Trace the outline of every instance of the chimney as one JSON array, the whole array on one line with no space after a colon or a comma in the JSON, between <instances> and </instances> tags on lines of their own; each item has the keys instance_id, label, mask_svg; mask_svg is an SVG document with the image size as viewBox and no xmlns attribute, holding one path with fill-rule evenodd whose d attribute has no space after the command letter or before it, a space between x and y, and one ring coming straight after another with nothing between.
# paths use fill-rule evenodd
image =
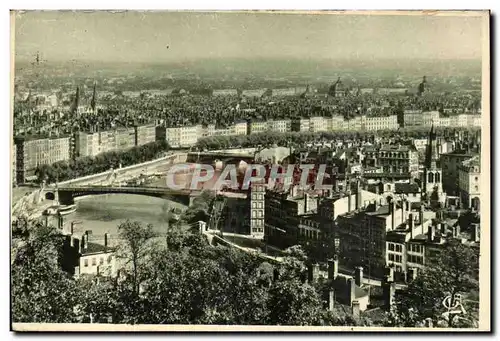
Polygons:
<instances>
[{"instance_id":1,"label":"chimney","mask_svg":"<svg viewBox=\"0 0 500 341\"><path fill-rule=\"evenodd\" d=\"M389 211L391 215L391 230L394 230L395 228L395 214L396 206L394 198L389 204Z\"/></svg>"},{"instance_id":2,"label":"chimney","mask_svg":"<svg viewBox=\"0 0 500 341\"><path fill-rule=\"evenodd\" d=\"M401 202L402 215L401 216L401 224L405 223L406 221L406 200L403 199Z\"/></svg>"},{"instance_id":3,"label":"chimney","mask_svg":"<svg viewBox=\"0 0 500 341\"><path fill-rule=\"evenodd\" d=\"M478 242L480 241L480 224L474 223L476 224L472 224L472 233L473 241L477 243Z\"/></svg>"},{"instance_id":4,"label":"chimney","mask_svg":"<svg viewBox=\"0 0 500 341\"><path fill-rule=\"evenodd\" d=\"M352 302L352 314L355 319L359 319L360 317L360 312L361 314L360 307L360 302L357 300L356 300Z\"/></svg>"},{"instance_id":5,"label":"chimney","mask_svg":"<svg viewBox=\"0 0 500 341\"><path fill-rule=\"evenodd\" d=\"M304 213L307 213L308 211L308 201L309 197L308 193L304 193Z\"/></svg>"},{"instance_id":6,"label":"chimney","mask_svg":"<svg viewBox=\"0 0 500 341\"><path fill-rule=\"evenodd\" d=\"M384 309L389 311L394 303L395 289L395 283L391 282L388 282L385 278L382 284L383 295L384 305Z\"/></svg>"},{"instance_id":7,"label":"chimney","mask_svg":"<svg viewBox=\"0 0 500 341\"><path fill-rule=\"evenodd\" d=\"M410 231L410 238L413 239L414 220L413 213L409 213L408 219L408 223Z\"/></svg>"},{"instance_id":8,"label":"chimney","mask_svg":"<svg viewBox=\"0 0 500 341\"><path fill-rule=\"evenodd\" d=\"M352 197L351 191L349 190L347 191L348 201L348 212L351 212L352 205L351 201L352 201L351 195Z\"/></svg>"},{"instance_id":9,"label":"chimney","mask_svg":"<svg viewBox=\"0 0 500 341\"><path fill-rule=\"evenodd\" d=\"M445 234L446 230L446 224L442 222L439 224L440 228L440 232L443 234Z\"/></svg>"},{"instance_id":10,"label":"chimney","mask_svg":"<svg viewBox=\"0 0 500 341\"><path fill-rule=\"evenodd\" d=\"M337 257L330 259L327 261L328 265L328 278L329 280L333 280L337 278L338 274L339 266L339 262Z\"/></svg>"},{"instance_id":11,"label":"chimney","mask_svg":"<svg viewBox=\"0 0 500 341\"><path fill-rule=\"evenodd\" d=\"M352 304L355 299L355 282L353 278L349 278L347 281L348 299L348 305L352 305Z\"/></svg>"},{"instance_id":12,"label":"chimney","mask_svg":"<svg viewBox=\"0 0 500 341\"><path fill-rule=\"evenodd\" d=\"M358 180L356 184L356 210L359 210L361 207L362 202L361 199L361 194L360 181Z\"/></svg>"},{"instance_id":13,"label":"chimney","mask_svg":"<svg viewBox=\"0 0 500 341\"><path fill-rule=\"evenodd\" d=\"M104 236L104 245L107 249L108 246L109 238L109 233L105 233Z\"/></svg>"},{"instance_id":14,"label":"chimney","mask_svg":"<svg viewBox=\"0 0 500 341\"><path fill-rule=\"evenodd\" d=\"M87 248L87 239L86 241L87 236L85 234L83 235L82 236L80 246L81 253L83 253Z\"/></svg>"},{"instance_id":15,"label":"chimney","mask_svg":"<svg viewBox=\"0 0 500 341\"><path fill-rule=\"evenodd\" d=\"M433 242L435 238L435 226L431 225L429 225L428 228L428 238L430 242Z\"/></svg>"},{"instance_id":16,"label":"chimney","mask_svg":"<svg viewBox=\"0 0 500 341\"><path fill-rule=\"evenodd\" d=\"M333 311L334 307L334 300L335 294L333 290L331 290L329 291L328 302L328 309L331 311Z\"/></svg>"},{"instance_id":17,"label":"chimney","mask_svg":"<svg viewBox=\"0 0 500 341\"><path fill-rule=\"evenodd\" d=\"M355 270L355 281L356 285L360 286L360 287L362 286L363 278L363 267L356 267Z\"/></svg>"}]
</instances>

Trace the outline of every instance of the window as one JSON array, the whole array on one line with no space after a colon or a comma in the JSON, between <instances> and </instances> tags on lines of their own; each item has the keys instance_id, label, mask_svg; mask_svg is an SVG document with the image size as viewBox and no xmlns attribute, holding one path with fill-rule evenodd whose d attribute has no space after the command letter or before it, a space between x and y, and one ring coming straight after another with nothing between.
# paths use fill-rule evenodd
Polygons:
<instances>
[{"instance_id":1,"label":"window","mask_svg":"<svg viewBox=\"0 0 500 341\"><path fill-rule=\"evenodd\" d=\"M92 266L95 266L97 263L97 261L95 257L93 257L92 260Z\"/></svg>"},{"instance_id":2,"label":"window","mask_svg":"<svg viewBox=\"0 0 500 341\"><path fill-rule=\"evenodd\" d=\"M396 252L402 252L402 246L400 244L396 244L395 247Z\"/></svg>"},{"instance_id":3,"label":"window","mask_svg":"<svg viewBox=\"0 0 500 341\"><path fill-rule=\"evenodd\" d=\"M109 257L108 255L107 262L109 265L112 261L113 257L111 254Z\"/></svg>"},{"instance_id":4,"label":"window","mask_svg":"<svg viewBox=\"0 0 500 341\"><path fill-rule=\"evenodd\" d=\"M100 265L103 265L104 263L104 258L102 257L100 257L99 262Z\"/></svg>"},{"instance_id":5,"label":"window","mask_svg":"<svg viewBox=\"0 0 500 341\"><path fill-rule=\"evenodd\" d=\"M394 254L390 253L389 252L388 259L389 257L389 261L394 261Z\"/></svg>"},{"instance_id":6,"label":"window","mask_svg":"<svg viewBox=\"0 0 500 341\"><path fill-rule=\"evenodd\" d=\"M394 244L393 243L389 243L389 249L390 251L394 251Z\"/></svg>"},{"instance_id":7,"label":"window","mask_svg":"<svg viewBox=\"0 0 500 341\"><path fill-rule=\"evenodd\" d=\"M88 259L84 259L84 267L88 267Z\"/></svg>"}]
</instances>

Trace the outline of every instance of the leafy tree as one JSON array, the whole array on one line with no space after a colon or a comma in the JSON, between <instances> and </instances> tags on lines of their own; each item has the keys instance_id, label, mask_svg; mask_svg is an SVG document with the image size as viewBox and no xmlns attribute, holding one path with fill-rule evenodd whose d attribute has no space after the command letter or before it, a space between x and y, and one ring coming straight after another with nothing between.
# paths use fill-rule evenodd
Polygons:
<instances>
[{"instance_id":1,"label":"leafy tree","mask_svg":"<svg viewBox=\"0 0 500 341\"><path fill-rule=\"evenodd\" d=\"M274 284L270 289L269 296L269 307L271 307L268 323L275 325L310 325L317 324L319 316L321 312L321 302L317 293L312 286L303 283L296 279L281 281Z\"/></svg>"},{"instance_id":2,"label":"leafy tree","mask_svg":"<svg viewBox=\"0 0 500 341\"><path fill-rule=\"evenodd\" d=\"M451 314L444 318L442 314L446 312L442 304L445 296L460 294L465 298L471 291L478 290L479 285L478 276L478 254L474 249L457 241L450 241L441 252L439 257L423 271L418 275L417 279L410 283L407 291L397 296L396 309L393 318L392 323L396 325L409 326L415 326L427 318L431 318L436 326L439 321L444 321L448 327L458 327L464 320ZM465 317L470 319L475 317L469 315Z\"/></svg>"},{"instance_id":3,"label":"leafy tree","mask_svg":"<svg viewBox=\"0 0 500 341\"><path fill-rule=\"evenodd\" d=\"M140 281L139 274L141 262L146 256L150 250L151 240L158 235L154 230L152 225L143 226L140 222L127 220L119 225L118 228L119 235L123 242L122 242L124 254L121 256L127 259L126 260L132 264L132 271L134 292L139 293L139 287Z\"/></svg>"},{"instance_id":4,"label":"leafy tree","mask_svg":"<svg viewBox=\"0 0 500 341\"><path fill-rule=\"evenodd\" d=\"M73 308L77 299L74 293L74 281L68 274L62 271L59 263L60 257L59 251L62 245L62 237L54 228L33 222L29 222L24 228L22 232L18 231L12 242L12 266L11 270L12 296L12 319L16 322L68 322L75 322L76 316Z\"/></svg>"}]
</instances>

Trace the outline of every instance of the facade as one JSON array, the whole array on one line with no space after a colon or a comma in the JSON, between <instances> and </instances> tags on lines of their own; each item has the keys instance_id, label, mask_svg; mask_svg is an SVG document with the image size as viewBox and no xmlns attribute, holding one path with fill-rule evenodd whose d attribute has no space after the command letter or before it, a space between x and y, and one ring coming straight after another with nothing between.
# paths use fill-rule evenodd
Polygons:
<instances>
[{"instance_id":1,"label":"facade","mask_svg":"<svg viewBox=\"0 0 500 341\"><path fill-rule=\"evenodd\" d=\"M162 126L156 127L156 139L159 140L165 139L168 144L172 147L176 148L183 147L190 147L195 145L200 137L203 135L203 129L201 125L196 125L194 126L187 126L171 127L167 128Z\"/></svg>"},{"instance_id":2,"label":"facade","mask_svg":"<svg viewBox=\"0 0 500 341\"><path fill-rule=\"evenodd\" d=\"M472 208L479 211L480 207L481 177L481 171L480 156L474 156L474 157L461 163L458 168L458 185L459 193L461 198L461 202L466 205L466 207Z\"/></svg>"},{"instance_id":3,"label":"facade","mask_svg":"<svg viewBox=\"0 0 500 341\"><path fill-rule=\"evenodd\" d=\"M335 234L339 240L339 255L345 262L351 266L361 266L365 267L373 274L377 274L385 269L386 263L386 238L387 232L393 230L402 219L403 211L401 208L397 208L394 200L386 205L382 202L374 201L367 206L340 216L338 218Z\"/></svg>"},{"instance_id":4,"label":"facade","mask_svg":"<svg viewBox=\"0 0 500 341\"><path fill-rule=\"evenodd\" d=\"M250 232L252 236L257 237L264 237L265 215L265 199L266 185L264 181L260 182L252 182L250 186Z\"/></svg>"},{"instance_id":5,"label":"facade","mask_svg":"<svg viewBox=\"0 0 500 341\"><path fill-rule=\"evenodd\" d=\"M247 133L248 128L247 125L248 125L246 121L237 121L232 127L232 134L235 135L246 135Z\"/></svg>"},{"instance_id":6,"label":"facade","mask_svg":"<svg viewBox=\"0 0 500 341\"><path fill-rule=\"evenodd\" d=\"M97 133L92 133L78 132L75 136L75 152L77 157L90 156L94 156L101 153L101 142L100 133L96 132Z\"/></svg>"},{"instance_id":7,"label":"facade","mask_svg":"<svg viewBox=\"0 0 500 341\"><path fill-rule=\"evenodd\" d=\"M458 189L459 187L459 167L462 162L472 158L475 154L468 153L464 151L455 151L450 153L444 153L440 155L440 163L442 170L442 180L443 190L449 195L459 195Z\"/></svg>"},{"instance_id":8,"label":"facade","mask_svg":"<svg viewBox=\"0 0 500 341\"><path fill-rule=\"evenodd\" d=\"M389 116L369 117L361 116L364 124L364 131L390 130L399 129L399 125L397 115L391 115Z\"/></svg>"},{"instance_id":9,"label":"facade","mask_svg":"<svg viewBox=\"0 0 500 341\"><path fill-rule=\"evenodd\" d=\"M75 275L78 276L85 274L90 275L101 275L114 277L117 271L116 266L115 249L108 246L108 236L106 233L104 245L88 241L88 235L84 235L80 240L80 250L76 268L75 269Z\"/></svg>"},{"instance_id":10,"label":"facade","mask_svg":"<svg viewBox=\"0 0 500 341\"><path fill-rule=\"evenodd\" d=\"M261 120L257 121L256 120L252 120L249 124L249 134L260 133L264 132L268 130L268 122L266 121Z\"/></svg>"},{"instance_id":11,"label":"facade","mask_svg":"<svg viewBox=\"0 0 500 341\"><path fill-rule=\"evenodd\" d=\"M150 143L155 142L156 138L156 129L155 125L145 125L143 126L139 126L135 127L135 145L138 146L144 145Z\"/></svg>"},{"instance_id":12,"label":"facade","mask_svg":"<svg viewBox=\"0 0 500 341\"><path fill-rule=\"evenodd\" d=\"M137 145L141 145L155 141L154 126L140 126L142 127L128 128L123 128L98 132L79 132L75 134L75 155L78 157L88 156L92 157L104 152L117 151L117 150L121 151L129 149Z\"/></svg>"},{"instance_id":13,"label":"facade","mask_svg":"<svg viewBox=\"0 0 500 341\"><path fill-rule=\"evenodd\" d=\"M372 166L379 166L383 167L383 171L387 173L418 173L418 152L412 146L396 145L383 145L378 151L375 156L376 160L376 164Z\"/></svg>"},{"instance_id":14,"label":"facade","mask_svg":"<svg viewBox=\"0 0 500 341\"><path fill-rule=\"evenodd\" d=\"M269 243L281 247L287 247L296 244L299 238L299 226L301 217L310 213L317 208L317 198L314 197L304 192L299 193L298 186L291 186L290 191L286 192L277 190L266 190L265 195L265 240Z\"/></svg>"},{"instance_id":15,"label":"facade","mask_svg":"<svg viewBox=\"0 0 500 341\"><path fill-rule=\"evenodd\" d=\"M283 119L285 120L273 120L267 121L268 130L276 132L290 132L291 130L291 120L287 120Z\"/></svg>"},{"instance_id":16,"label":"facade","mask_svg":"<svg viewBox=\"0 0 500 341\"><path fill-rule=\"evenodd\" d=\"M113 131L111 131L111 134L115 133L116 145L116 150L121 150L119 151L127 150L135 146L136 144L136 135L135 128L120 128L122 129L117 129Z\"/></svg>"},{"instance_id":17,"label":"facade","mask_svg":"<svg viewBox=\"0 0 500 341\"><path fill-rule=\"evenodd\" d=\"M17 183L25 183L25 182L35 178L35 171L38 166L43 165L48 165L60 161L65 161L70 159L70 137L58 137L56 138L31 139L20 138L15 140L16 148L16 177Z\"/></svg>"}]
</instances>

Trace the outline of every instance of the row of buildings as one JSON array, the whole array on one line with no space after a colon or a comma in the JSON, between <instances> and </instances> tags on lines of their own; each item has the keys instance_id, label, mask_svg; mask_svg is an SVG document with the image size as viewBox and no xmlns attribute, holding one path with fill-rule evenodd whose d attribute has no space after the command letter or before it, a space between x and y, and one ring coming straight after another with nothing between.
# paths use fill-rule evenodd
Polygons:
<instances>
[{"instance_id":1,"label":"row of buildings","mask_svg":"<svg viewBox=\"0 0 500 341\"><path fill-rule=\"evenodd\" d=\"M480 114L471 114L463 113L456 115L445 116L441 115L439 111L431 111L411 110L406 110L403 114L402 127L414 127L431 126L432 124L437 127L481 127L482 120Z\"/></svg>"},{"instance_id":2,"label":"row of buildings","mask_svg":"<svg viewBox=\"0 0 500 341\"><path fill-rule=\"evenodd\" d=\"M35 136L25 137L26 136L14 138L14 152L12 164L15 173L13 179L17 183L23 183L36 179L35 171L38 166L52 164L56 162L69 160L73 157L79 157L88 156L93 157L101 153L111 151L120 151L129 149L135 146L139 146L156 141L156 129L155 125L147 125L128 128L121 128L110 130L97 132L79 132L74 135L50 137L39 137Z\"/></svg>"},{"instance_id":3,"label":"row of buildings","mask_svg":"<svg viewBox=\"0 0 500 341\"><path fill-rule=\"evenodd\" d=\"M367 116L358 116L347 121L342 116L320 117L322 116L299 119L261 120L238 121L234 124L223 127L218 127L211 125L204 127L202 125L170 127L160 131L172 147L191 147L202 137L213 136L229 136L268 132L304 132L363 131L396 130L402 126L407 127L429 127L433 125L437 127L481 127L481 116L473 114L462 114L444 118L439 116L439 112L419 112L404 113L404 124L399 123L397 115L371 117Z\"/></svg>"}]
</instances>

